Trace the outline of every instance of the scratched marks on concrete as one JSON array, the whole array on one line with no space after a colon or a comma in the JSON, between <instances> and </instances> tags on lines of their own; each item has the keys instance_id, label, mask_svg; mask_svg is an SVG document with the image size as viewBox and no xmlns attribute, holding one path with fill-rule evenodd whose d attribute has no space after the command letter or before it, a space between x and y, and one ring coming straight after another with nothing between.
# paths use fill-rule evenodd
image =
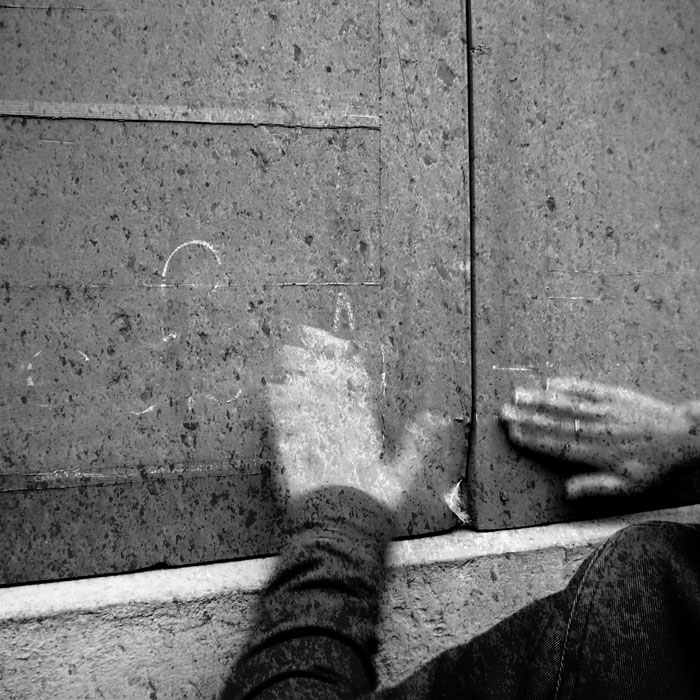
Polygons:
<instances>
[{"instance_id":1,"label":"scratched marks on concrete","mask_svg":"<svg viewBox=\"0 0 700 700\"><path fill-rule=\"evenodd\" d=\"M468 260L466 181L464 19L460 1L305 3L270 0L188 6L174 16L164 3L94 2L101 12L71 12L61 0L50 10L1 8L4 30L17 41L0 42L10 83L0 112L21 117L4 121L0 137L9 162L23 165L7 172L0 266L4 355L11 359L0 375L5 385L2 469L20 474L38 469L61 474L100 474L102 486L61 494L62 488L10 494L16 532L26 532L33 518L31 548L11 550L23 577L46 568L55 576L269 551L271 489L264 384L270 350L293 325L303 323L349 335L368 348L386 406L387 449L425 407L452 421L469 407ZM462 476L464 430L452 439L425 447L423 492L402 515L405 532L434 531L455 522L441 495ZM24 365L38 349L68 364L52 364L42 376L56 380L27 388ZM214 465L226 478L188 479L194 465ZM107 484L115 464L123 465L133 484ZM159 481L159 464L174 467L165 488ZM61 507L66 525L43 517ZM54 407L42 414L37 405L48 397Z\"/></svg>"},{"instance_id":2,"label":"scratched marks on concrete","mask_svg":"<svg viewBox=\"0 0 700 700\"><path fill-rule=\"evenodd\" d=\"M274 347L295 324L311 321L320 327L346 329L350 319L365 344L380 350L380 332L374 311L379 293L376 287L354 287L339 295L334 287L268 287L220 288L213 292L211 287L178 287L162 289L101 290L99 294L78 294L68 299L61 291L19 295L4 304L3 355L6 359L2 380L3 395L0 413L2 472L7 474L67 469L99 470L119 465L201 462L217 462L236 470L258 462L262 442L269 425L264 400L264 385ZM375 362L378 383L381 370Z\"/></svg>"},{"instance_id":3,"label":"scratched marks on concrete","mask_svg":"<svg viewBox=\"0 0 700 700\"><path fill-rule=\"evenodd\" d=\"M366 284L376 285L379 272L378 138L373 131L323 131L156 124L135 124L5 119L2 124L8 174L0 183L6 214L2 222L3 255L0 264L4 295L2 350L8 362L1 380L6 388L0 412L3 435L3 473L73 468L98 470L116 464L213 461L239 466L256 460L266 423L260 394L270 348L285 323L315 321L370 330L369 312L356 306ZM26 364L40 350L43 370L26 375ZM348 286L339 297L335 285Z\"/></svg>"},{"instance_id":4,"label":"scratched marks on concrete","mask_svg":"<svg viewBox=\"0 0 700 700\"><path fill-rule=\"evenodd\" d=\"M512 449L496 416L515 385L541 382L554 375L574 375L637 388L670 401L698 397L700 332L694 316L700 306L697 223L700 218L700 159L697 87L700 83L700 6L692 0L646 3L643 9L633 2L506 1L472 3L474 22L474 103L477 164L476 203L478 214L474 266L480 303L476 332L478 414L472 498L478 528L515 527L585 515L564 503L562 481L556 472ZM699 486L681 482L668 499L693 498Z\"/></svg>"},{"instance_id":5,"label":"scratched marks on concrete","mask_svg":"<svg viewBox=\"0 0 700 700\"><path fill-rule=\"evenodd\" d=\"M93 11L71 11L61 6L72 3L52 2L52 11L35 2L24 8L0 7L3 25L0 43L0 63L3 67L3 99L12 98L15 108L33 108L38 100L47 116L126 119L196 120L232 123L329 126L360 123L378 126L378 21L376 0L362 0L352 3L285 3L274 0L215 0L206 4L186 3L175 12L168 1L96 0L88 5Z\"/></svg>"},{"instance_id":6,"label":"scratched marks on concrete","mask_svg":"<svg viewBox=\"0 0 700 700\"><path fill-rule=\"evenodd\" d=\"M5 174L0 184L4 215L0 225L3 253L0 263L0 278L11 285L121 286L158 284L168 255L179 243L194 239L206 240L229 262L223 282L232 285L267 282L365 282L379 277L379 136L372 130L335 131L169 124L5 119L0 124ZM196 278L178 280L197 283Z\"/></svg>"},{"instance_id":7,"label":"scratched marks on concrete","mask_svg":"<svg viewBox=\"0 0 700 700\"><path fill-rule=\"evenodd\" d=\"M387 427L391 438L398 438L403 427L425 409L455 416L468 416L470 400L469 231L467 121L466 23L461 2L431 0L424 2L381 2L383 50L382 75L383 102L382 129L382 233L384 285L386 384L394 389L388 393ZM440 459L452 469L455 484L461 472L461 455L446 454Z\"/></svg>"}]
</instances>

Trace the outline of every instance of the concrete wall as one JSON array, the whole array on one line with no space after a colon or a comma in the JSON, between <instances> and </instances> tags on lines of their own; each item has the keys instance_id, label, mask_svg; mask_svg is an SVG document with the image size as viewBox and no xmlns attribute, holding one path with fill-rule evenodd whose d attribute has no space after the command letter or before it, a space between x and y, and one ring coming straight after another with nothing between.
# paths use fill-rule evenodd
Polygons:
<instances>
[{"instance_id":1,"label":"concrete wall","mask_svg":"<svg viewBox=\"0 0 700 700\"><path fill-rule=\"evenodd\" d=\"M700 218L700 4L692 0L585 0L472 0L474 203L476 217L473 234L476 302L474 355L477 405L472 427L474 461L471 476L473 507L480 528L519 526L578 516L564 498L562 479L540 461L511 448L498 421L498 409L517 385L540 386L552 376L575 376L634 388L668 400L697 399L700 391L700 331L694 315L700 306L700 242L697 223ZM693 502L700 498L700 479L684 480L651 507Z\"/></svg>"},{"instance_id":2,"label":"concrete wall","mask_svg":"<svg viewBox=\"0 0 700 700\"><path fill-rule=\"evenodd\" d=\"M356 333L374 349L375 375L385 390L384 416L389 448L409 418L425 407L466 423L474 388L485 442L477 460L472 505L486 513L485 527L546 520L561 507L559 479L512 456L497 425L496 410L523 369L536 379L561 370L633 383L645 367L648 389L697 396L696 246L698 145L696 137L697 2L644 3L652 19L645 24L634 3L472 2L475 115L476 247L470 260L467 137L466 6L457 0L338 3L215 2L172 14L168 3L95 0L87 12L63 0L48 8L21 1L1 8L2 223L2 461L0 469L1 568L34 579L215 559L273 547L268 455L260 455L265 412L255 403L267 354L289 324L305 322ZM262 559L0 590L0 689L6 698L212 698L247 631L251 606L273 563ZM621 524L615 521L480 535L463 531L394 545L379 665L383 680L392 681L442 649L476 633L533 598L557 590L593 545ZM407 531L426 531L455 523L441 497L461 476L465 434L425 462L428 505L417 503L403 515ZM478 273L478 386L471 386L470 290L471 264ZM668 514L669 518L698 518L697 508ZM682 352L681 372L668 360Z\"/></svg>"},{"instance_id":3,"label":"concrete wall","mask_svg":"<svg viewBox=\"0 0 700 700\"><path fill-rule=\"evenodd\" d=\"M462 0L325 2L187 2L175 11L169 1L95 0L83 5L61 0L50 7L21 2L0 6L0 146L3 157L0 278L2 288L0 474L0 581L35 581L251 556L275 551L279 509L273 434L263 392L272 353L297 323L352 336L367 349L387 456L417 412L428 409L451 423L457 438L439 442L425 457L421 498L402 514L404 531L413 534L450 528L457 520L442 498L463 477L470 390L465 18Z\"/></svg>"},{"instance_id":4,"label":"concrete wall","mask_svg":"<svg viewBox=\"0 0 700 700\"><path fill-rule=\"evenodd\" d=\"M38 697L75 700L100 698L126 700L213 699L251 624L250 613L257 594L275 562L269 558L101 578L0 589L0 693L5 700L33 700ZM686 508L601 521L554 525L493 533L476 533L463 530L444 535L395 542L390 552L390 569L377 663L382 683L392 683L441 651L474 636L533 599L560 590L585 556L601 541L627 523L653 519L700 522L700 505Z\"/></svg>"}]
</instances>

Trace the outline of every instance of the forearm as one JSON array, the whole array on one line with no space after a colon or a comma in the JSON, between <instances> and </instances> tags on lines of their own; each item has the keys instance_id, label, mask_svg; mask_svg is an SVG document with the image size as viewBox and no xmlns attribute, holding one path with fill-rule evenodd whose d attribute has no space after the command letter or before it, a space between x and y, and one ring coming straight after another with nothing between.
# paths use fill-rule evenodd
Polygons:
<instances>
[{"instance_id":1,"label":"forearm","mask_svg":"<svg viewBox=\"0 0 700 700\"><path fill-rule=\"evenodd\" d=\"M306 693L316 698L336 698L370 691L376 683L371 659L377 646L375 632L379 611L379 597L384 578L384 558L391 531L390 514L374 500L356 489L333 487L319 490L290 507L290 532L275 573L260 599L253 634L242 657L235 666L225 698L263 698L299 697Z\"/></svg>"}]
</instances>

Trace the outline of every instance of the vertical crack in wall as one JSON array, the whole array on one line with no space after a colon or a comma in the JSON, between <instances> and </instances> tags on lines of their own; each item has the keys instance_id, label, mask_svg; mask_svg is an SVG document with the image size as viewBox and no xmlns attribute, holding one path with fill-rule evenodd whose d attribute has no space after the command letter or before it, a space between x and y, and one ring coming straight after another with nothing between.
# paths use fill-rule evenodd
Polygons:
<instances>
[{"instance_id":1,"label":"vertical crack in wall","mask_svg":"<svg viewBox=\"0 0 700 700\"><path fill-rule=\"evenodd\" d=\"M475 179L474 98L473 64L474 48L472 28L473 22L471 0L464 0L465 4L466 61L467 75L467 116L468 164L469 233L469 279L470 313L471 397L470 425L468 434L466 479L464 499L469 514L473 516L473 505L469 486L473 481L475 447L477 436L477 374L476 367L477 333L476 259L476 224Z\"/></svg>"},{"instance_id":2,"label":"vertical crack in wall","mask_svg":"<svg viewBox=\"0 0 700 700\"><path fill-rule=\"evenodd\" d=\"M383 174L383 152L382 147L383 135L382 131L383 123L382 62L383 58L382 53L383 42L382 29L382 0L377 0L376 9L377 35L377 97L376 110L379 120L380 130L378 150L378 202L379 210L377 220L378 227L379 265L378 277L380 284L380 297L383 301L384 295L383 283L384 279L384 245L383 241L384 225L384 199L382 187ZM380 415L381 445L382 455L386 455L387 439L387 365L384 339L387 335L386 330L386 318L383 312L380 317L379 328L379 336L381 359L381 382L382 398Z\"/></svg>"}]
</instances>

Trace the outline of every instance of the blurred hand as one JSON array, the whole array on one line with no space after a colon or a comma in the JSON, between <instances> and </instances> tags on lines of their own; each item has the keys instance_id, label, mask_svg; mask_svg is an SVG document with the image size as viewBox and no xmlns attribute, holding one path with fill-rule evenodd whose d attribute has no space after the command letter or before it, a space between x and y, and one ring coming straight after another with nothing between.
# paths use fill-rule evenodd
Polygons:
<instances>
[{"instance_id":1,"label":"blurred hand","mask_svg":"<svg viewBox=\"0 0 700 700\"><path fill-rule=\"evenodd\" d=\"M593 470L569 477L565 486L568 499L598 496L639 494L668 478L683 466L698 459L700 439L697 422L686 404L674 405L625 388L570 378L556 378L548 381L546 389L515 389L512 402L504 405L501 414L511 441L520 447L565 461L588 466Z\"/></svg>"},{"instance_id":2,"label":"blurred hand","mask_svg":"<svg viewBox=\"0 0 700 700\"><path fill-rule=\"evenodd\" d=\"M365 366L364 354L355 342L336 337L318 328L303 326L298 331L297 344L282 345L277 358L277 375L267 382L268 395L284 482L291 496L297 496L323 485L346 485L362 489L394 510L398 508L406 490L411 488L423 464L418 453L428 436L442 427L440 421L424 413L406 431L402 448L393 461L382 460L382 432L377 416L381 397L381 385L372 381Z\"/></svg>"}]
</instances>

